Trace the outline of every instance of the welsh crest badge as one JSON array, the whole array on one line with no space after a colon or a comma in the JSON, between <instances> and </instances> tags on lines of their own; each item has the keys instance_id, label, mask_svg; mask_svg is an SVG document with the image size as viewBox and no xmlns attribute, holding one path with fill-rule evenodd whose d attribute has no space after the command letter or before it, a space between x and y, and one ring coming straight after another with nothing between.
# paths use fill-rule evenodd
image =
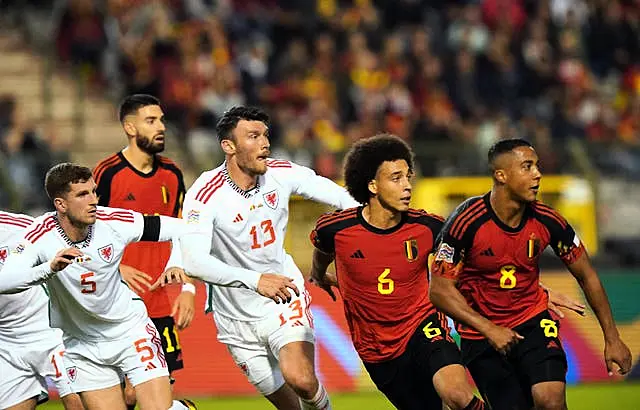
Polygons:
<instances>
[{"instance_id":1,"label":"welsh crest badge","mask_svg":"<svg viewBox=\"0 0 640 410\"><path fill-rule=\"evenodd\" d=\"M98 251L100 258L104 260L105 262L110 263L113 259L113 254L114 252L112 243L108 245L100 248L99 247Z\"/></svg>"},{"instance_id":2,"label":"welsh crest badge","mask_svg":"<svg viewBox=\"0 0 640 410\"><path fill-rule=\"evenodd\" d=\"M75 366L67 368L66 369L67 375L71 382L75 382L75 381L77 377L77 367Z\"/></svg>"},{"instance_id":3,"label":"welsh crest badge","mask_svg":"<svg viewBox=\"0 0 640 410\"><path fill-rule=\"evenodd\" d=\"M0 247L0 264L4 264L8 256L9 251L8 247L4 246L6 247Z\"/></svg>"},{"instance_id":4,"label":"welsh crest badge","mask_svg":"<svg viewBox=\"0 0 640 410\"><path fill-rule=\"evenodd\" d=\"M273 190L269 192L264 194L263 195L263 196L265 203L268 207L272 209L276 209L278 204L279 198L277 190Z\"/></svg>"}]
</instances>

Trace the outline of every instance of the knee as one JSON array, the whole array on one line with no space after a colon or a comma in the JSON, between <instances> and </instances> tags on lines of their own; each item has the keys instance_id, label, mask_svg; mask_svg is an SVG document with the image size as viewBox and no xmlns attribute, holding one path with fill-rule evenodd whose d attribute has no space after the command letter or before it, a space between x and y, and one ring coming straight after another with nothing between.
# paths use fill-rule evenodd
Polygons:
<instances>
[{"instance_id":1,"label":"knee","mask_svg":"<svg viewBox=\"0 0 640 410\"><path fill-rule=\"evenodd\" d=\"M564 395L559 392L547 392L544 394L533 394L534 406L536 410L563 410L567 409Z\"/></svg>"},{"instance_id":2,"label":"knee","mask_svg":"<svg viewBox=\"0 0 640 410\"><path fill-rule=\"evenodd\" d=\"M284 378L288 385L302 398L309 399L314 396L318 388L319 383L313 371L305 371L302 369L290 369L290 371L283 371Z\"/></svg>"},{"instance_id":3,"label":"knee","mask_svg":"<svg viewBox=\"0 0 640 410\"><path fill-rule=\"evenodd\" d=\"M444 392L442 392L441 398L444 403L452 410L462 410L466 408L472 400L473 400L474 396L470 388L465 388L461 386L460 388L456 387L448 389Z\"/></svg>"}]
</instances>

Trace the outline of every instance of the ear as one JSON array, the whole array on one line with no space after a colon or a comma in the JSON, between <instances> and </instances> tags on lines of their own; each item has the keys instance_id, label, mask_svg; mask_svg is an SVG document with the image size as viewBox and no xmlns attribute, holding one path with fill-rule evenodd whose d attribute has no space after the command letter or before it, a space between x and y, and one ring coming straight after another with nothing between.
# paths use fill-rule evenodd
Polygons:
<instances>
[{"instance_id":1,"label":"ear","mask_svg":"<svg viewBox=\"0 0 640 410\"><path fill-rule=\"evenodd\" d=\"M376 195L377 195L377 184L375 180L371 180L368 184L368 189L371 194Z\"/></svg>"},{"instance_id":2,"label":"ear","mask_svg":"<svg viewBox=\"0 0 640 410\"><path fill-rule=\"evenodd\" d=\"M498 169L494 171L494 179L498 182L502 184L505 184L507 179L506 174L503 169Z\"/></svg>"},{"instance_id":3,"label":"ear","mask_svg":"<svg viewBox=\"0 0 640 410\"><path fill-rule=\"evenodd\" d=\"M62 212L66 212L66 201L63 200L65 199L59 198L55 198L54 201L54 206L57 211Z\"/></svg>"},{"instance_id":4,"label":"ear","mask_svg":"<svg viewBox=\"0 0 640 410\"><path fill-rule=\"evenodd\" d=\"M235 144L232 140L229 139L225 139L220 142L222 148L226 155L232 155L236 153L236 149Z\"/></svg>"},{"instance_id":5,"label":"ear","mask_svg":"<svg viewBox=\"0 0 640 410\"><path fill-rule=\"evenodd\" d=\"M123 127L128 137L132 137L136 135L137 134L137 130L135 126L132 122L125 120L123 123Z\"/></svg>"}]
</instances>

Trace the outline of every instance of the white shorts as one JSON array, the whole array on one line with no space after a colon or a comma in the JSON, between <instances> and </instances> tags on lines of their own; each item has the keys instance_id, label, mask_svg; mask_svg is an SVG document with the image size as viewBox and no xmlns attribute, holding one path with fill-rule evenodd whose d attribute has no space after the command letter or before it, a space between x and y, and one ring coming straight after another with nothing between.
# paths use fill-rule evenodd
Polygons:
<instances>
[{"instance_id":1,"label":"white shorts","mask_svg":"<svg viewBox=\"0 0 640 410\"><path fill-rule=\"evenodd\" d=\"M250 322L239 321L216 314L215 319L218 331L218 340L226 345L235 362L261 394L266 396L275 392L284 385L284 380L278 364L279 350L287 344L300 341L314 343L313 318L310 308L311 296L303 286L297 286L303 291L299 297L295 298L288 304L276 304L270 314L260 321Z\"/></svg>"},{"instance_id":2,"label":"white shorts","mask_svg":"<svg viewBox=\"0 0 640 410\"><path fill-rule=\"evenodd\" d=\"M62 398L72 392L65 370L64 358L65 350L63 344L59 343L53 347L46 347L40 348L36 345L29 345L25 348L17 346L14 348L4 343L0 349L0 408L10 407L35 397L40 402L47 399L47 384L45 377L50 377Z\"/></svg>"},{"instance_id":3,"label":"white shorts","mask_svg":"<svg viewBox=\"0 0 640 410\"><path fill-rule=\"evenodd\" d=\"M169 375L168 368L162 347L162 343L156 328L151 320L147 319L146 323L134 327L125 338L110 340L103 342L91 342L71 337L65 339L66 352L65 356L66 372L69 378L73 391L77 393L108 388L120 384L125 375L134 387L150 380Z\"/></svg>"}]
</instances>

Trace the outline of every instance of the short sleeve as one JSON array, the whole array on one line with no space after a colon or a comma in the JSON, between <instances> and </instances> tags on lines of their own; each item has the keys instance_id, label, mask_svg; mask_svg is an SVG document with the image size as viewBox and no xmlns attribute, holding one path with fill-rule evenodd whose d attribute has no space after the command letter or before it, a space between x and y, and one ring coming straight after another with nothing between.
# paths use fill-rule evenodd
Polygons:
<instances>
[{"instance_id":1,"label":"short sleeve","mask_svg":"<svg viewBox=\"0 0 640 410\"><path fill-rule=\"evenodd\" d=\"M190 227L193 227L193 232L202 233L212 235L212 228L215 222L214 206L210 203L213 201L211 194L214 192L215 186L212 188L210 183L206 183L207 178L201 176L185 194L182 212L182 217Z\"/></svg>"},{"instance_id":2,"label":"short sleeve","mask_svg":"<svg viewBox=\"0 0 640 410\"><path fill-rule=\"evenodd\" d=\"M121 237L125 244L139 241L143 235L144 227L144 218L142 214L135 211L118 208L102 207L98 207L97 215L97 219L106 223Z\"/></svg>"},{"instance_id":3,"label":"short sleeve","mask_svg":"<svg viewBox=\"0 0 640 410\"><path fill-rule=\"evenodd\" d=\"M549 245L557 256L568 266L573 263L586 251L581 241L571 225L567 222L565 218L552 208L542 204L537 203L535 207L536 214L536 218L542 222L549 233L550 238Z\"/></svg>"},{"instance_id":4,"label":"short sleeve","mask_svg":"<svg viewBox=\"0 0 640 410\"><path fill-rule=\"evenodd\" d=\"M336 232L332 224L328 221L334 213L330 213L324 215L318 219L315 226L310 235L310 239L314 247L323 252L329 254L335 253L335 245L334 241Z\"/></svg>"}]
</instances>

